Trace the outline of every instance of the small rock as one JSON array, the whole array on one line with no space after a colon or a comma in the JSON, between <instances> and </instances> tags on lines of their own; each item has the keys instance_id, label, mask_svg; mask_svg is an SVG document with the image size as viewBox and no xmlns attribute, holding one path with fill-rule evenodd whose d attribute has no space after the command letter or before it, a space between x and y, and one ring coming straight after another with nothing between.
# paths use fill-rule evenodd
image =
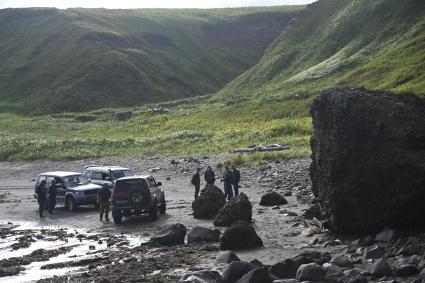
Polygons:
<instances>
[{"instance_id":1,"label":"small rock","mask_svg":"<svg viewBox=\"0 0 425 283\"><path fill-rule=\"evenodd\" d=\"M392 272L390 267L387 262L383 259L378 259L374 264L370 266L369 270L371 274L377 277L383 277L391 275Z\"/></svg>"},{"instance_id":2,"label":"small rock","mask_svg":"<svg viewBox=\"0 0 425 283\"><path fill-rule=\"evenodd\" d=\"M89 245L89 250L94 250L97 248L93 245Z\"/></svg>"},{"instance_id":3,"label":"small rock","mask_svg":"<svg viewBox=\"0 0 425 283\"><path fill-rule=\"evenodd\" d=\"M246 274L255 268L248 264L250 263L239 261L233 261L227 266L222 275L223 281L223 283L231 283L235 282L241 278Z\"/></svg>"},{"instance_id":4,"label":"small rock","mask_svg":"<svg viewBox=\"0 0 425 283\"><path fill-rule=\"evenodd\" d=\"M265 206L274 206L287 204L287 201L283 196L276 192L270 192L265 194L261 197L260 204L260 205Z\"/></svg>"},{"instance_id":5,"label":"small rock","mask_svg":"<svg viewBox=\"0 0 425 283\"><path fill-rule=\"evenodd\" d=\"M330 262L340 267L348 267L352 265L352 261L346 256L344 255L339 255L333 258L332 258Z\"/></svg>"},{"instance_id":6,"label":"small rock","mask_svg":"<svg viewBox=\"0 0 425 283\"><path fill-rule=\"evenodd\" d=\"M279 278L285 279L286 278L293 278L296 276L297 270L299 266L291 259L286 259L282 261L275 264L271 266L270 267L269 269L271 273Z\"/></svg>"},{"instance_id":7,"label":"small rock","mask_svg":"<svg viewBox=\"0 0 425 283\"><path fill-rule=\"evenodd\" d=\"M165 227L157 234L152 237L150 241L150 242L168 246L175 245L184 244L184 239L186 235L187 230L185 226L182 224L174 224Z\"/></svg>"},{"instance_id":8,"label":"small rock","mask_svg":"<svg viewBox=\"0 0 425 283\"><path fill-rule=\"evenodd\" d=\"M236 254L234 252L230 251L226 251L219 253L220 254L216 257L216 261L222 263L230 263L234 261L240 261L240 260Z\"/></svg>"},{"instance_id":9,"label":"small rock","mask_svg":"<svg viewBox=\"0 0 425 283\"><path fill-rule=\"evenodd\" d=\"M380 242L391 242L396 240L400 237L400 233L397 231L393 229L385 229L376 235L375 240L375 241Z\"/></svg>"},{"instance_id":10,"label":"small rock","mask_svg":"<svg viewBox=\"0 0 425 283\"><path fill-rule=\"evenodd\" d=\"M208 270L204 271L198 271L191 273L183 275L179 282L182 283L220 283L222 282L222 278L220 274L216 271L213 271Z\"/></svg>"},{"instance_id":11,"label":"small rock","mask_svg":"<svg viewBox=\"0 0 425 283\"><path fill-rule=\"evenodd\" d=\"M404 258L401 258L395 262L394 265L394 272L396 276L401 277L406 277L415 275L419 273L419 271L414 263Z\"/></svg>"},{"instance_id":12,"label":"small rock","mask_svg":"<svg viewBox=\"0 0 425 283\"><path fill-rule=\"evenodd\" d=\"M364 250L364 258L367 259L377 259L382 257L385 253L385 249L379 246L375 245L370 247L369 247Z\"/></svg>"},{"instance_id":13,"label":"small rock","mask_svg":"<svg viewBox=\"0 0 425 283\"><path fill-rule=\"evenodd\" d=\"M272 283L273 280L271 279L267 268L265 267L261 268L252 270L246 274L235 283Z\"/></svg>"},{"instance_id":14,"label":"small rock","mask_svg":"<svg viewBox=\"0 0 425 283\"><path fill-rule=\"evenodd\" d=\"M347 270L343 272L343 282L346 283L366 283L368 282L367 278L358 271L353 269L349 270Z\"/></svg>"},{"instance_id":15,"label":"small rock","mask_svg":"<svg viewBox=\"0 0 425 283\"><path fill-rule=\"evenodd\" d=\"M260 237L256 233L254 228L247 224L242 223L240 224L233 224L230 228L226 229L223 235L220 240L220 248L223 250L242 249L249 248L253 248L263 246L263 243Z\"/></svg>"},{"instance_id":16,"label":"small rock","mask_svg":"<svg viewBox=\"0 0 425 283\"><path fill-rule=\"evenodd\" d=\"M253 266L255 268L259 268L264 267L264 264L260 261L258 259L254 259L249 262L251 266Z\"/></svg>"},{"instance_id":17,"label":"small rock","mask_svg":"<svg viewBox=\"0 0 425 283\"><path fill-rule=\"evenodd\" d=\"M193 228L192 228L188 235L188 243L201 242L218 242L220 237L221 231L218 229L210 229L203 227L195 227Z\"/></svg>"},{"instance_id":18,"label":"small rock","mask_svg":"<svg viewBox=\"0 0 425 283\"><path fill-rule=\"evenodd\" d=\"M299 281L321 281L324 279L326 272L324 268L316 263L310 263L308 264L304 264L299 267L296 274L296 279Z\"/></svg>"}]
</instances>

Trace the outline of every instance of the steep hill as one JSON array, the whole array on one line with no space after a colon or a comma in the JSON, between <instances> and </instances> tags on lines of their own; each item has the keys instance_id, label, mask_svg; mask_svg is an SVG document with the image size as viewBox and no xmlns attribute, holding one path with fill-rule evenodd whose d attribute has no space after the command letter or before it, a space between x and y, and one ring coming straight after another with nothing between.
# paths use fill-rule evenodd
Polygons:
<instances>
[{"instance_id":1,"label":"steep hill","mask_svg":"<svg viewBox=\"0 0 425 283\"><path fill-rule=\"evenodd\" d=\"M398 92L408 92L425 93L425 0L378 0L374 1L364 0L320 0L309 5L282 33L271 45L259 63L227 86L221 93L222 98L235 101L244 100L248 97L281 96L310 92L337 85L353 85L376 89L389 89Z\"/></svg>"},{"instance_id":2,"label":"steep hill","mask_svg":"<svg viewBox=\"0 0 425 283\"><path fill-rule=\"evenodd\" d=\"M198 10L116 10L94 9L8 9L0 10L0 111L10 111L22 113L46 113L68 111L82 111L113 106L128 106L200 95L217 91L234 78L259 61L265 50L303 6L286 7Z\"/></svg>"}]
</instances>

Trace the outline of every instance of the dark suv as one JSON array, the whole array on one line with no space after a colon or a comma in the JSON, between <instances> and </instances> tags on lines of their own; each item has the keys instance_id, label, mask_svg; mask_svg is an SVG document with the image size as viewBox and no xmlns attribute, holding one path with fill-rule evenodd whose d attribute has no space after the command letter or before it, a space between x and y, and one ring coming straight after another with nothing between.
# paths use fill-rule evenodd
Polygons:
<instances>
[{"instance_id":1,"label":"dark suv","mask_svg":"<svg viewBox=\"0 0 425 283\"><path fill-rule=\"evenodd\" d=\"M158 212L164 214L166 210L165 194L161 187L163 183L159 182L156 182L152 176L130 176L121 178L115 181L112 194L112 215L115 223L120 225L123 217L129 217L134 215L138 216L145 213L149 214L152 220L156 220L158 216Z\"/></svg>"},{"instance_id":2,"label":"dark suv","mask_svg":"<svg viewBox=\"0 0 425 283\"><path fill-rule=\"evenodd\" d=\"M35 186L36 187L44 180L46 183L46 187L50 186L52 179L56 181L57 194L56 199L58 204L63 204L71 211L75 211L78 205L90 204L97 205L97 194L101 186L94 184L90 184L84 176L79 173L74 172L56 171L54 172L49 172L43 173L38 175ZM33 197L37 198L36 193Z\"/></svg>"}]
</instances>

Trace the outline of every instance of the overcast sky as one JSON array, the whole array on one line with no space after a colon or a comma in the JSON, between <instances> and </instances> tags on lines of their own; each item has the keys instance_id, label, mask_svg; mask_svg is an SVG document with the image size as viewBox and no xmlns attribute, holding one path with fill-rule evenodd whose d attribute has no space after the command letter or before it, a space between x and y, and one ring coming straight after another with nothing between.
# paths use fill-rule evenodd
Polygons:
<instances>
[{"instance_id":1,"label":"overcast sky","mask_svg":"<svg viewBox=\"0 0 425 283\"><path fill-rule=\"evenodd\" d=\"M76 7L97 8L99 7L115 9L120 8L211 8L234 7L262 6L283 5L308 4L315 1L313 0L139 0L141 1L133 0L78 0L74 1L66 0L0 0L0 9L14 7L52 7L63 8Z\"/></svg>"}]
</instances>

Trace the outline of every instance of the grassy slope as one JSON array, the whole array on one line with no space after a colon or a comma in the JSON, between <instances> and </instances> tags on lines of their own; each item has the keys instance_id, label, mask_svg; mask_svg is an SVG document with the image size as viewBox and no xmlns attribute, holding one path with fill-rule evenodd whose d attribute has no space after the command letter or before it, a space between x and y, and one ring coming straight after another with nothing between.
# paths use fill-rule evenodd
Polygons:
<instances>
[{"instance_id":1,"label":"grassy slope","mask_svg":"<svg viewBox=\"0 0 425 283\"><path fill-rule=\"evenodd\" d=\"M255 143L283 143L291 146L291 150L279 154L253 155L247 159L304 156L309 154L309 140L311 133L311 119L307 111L315 95L322 89L341 84L363 85L368 87L425 93L423 82L423 52L424 21L422 1L407 0L402 3L392 0L367 1L363 0L352 1L322 0L307 9L270 47L260 63L231 83L218 95L168 104L170 112L152 115L145 107L133 109L134 117L126 121L117 121L117 112L129 111L125 109L107 109L86 114L96 121L84 123L78 122L79 114L70 114L58 117L46 116L35 118L24 118L5 114L1 117L0 139L4 142L0 148L0 159L81 158L90 156L156 154L180 154L222 152L238 146L245 146ZM232 161L241 161L238 156Z\"/></svg>"},{"instance_id":2,"label":"grassy slope","mask_svg":"<svg viewBox=\"0 0 425 283\"><path fill-rule=\"evenodd\" d=\"M85 111L103 107L139 105L149 102L156 102L200 95L217 91L232 79L257 62L267 47L303 6L288 7L199 10L150 10L58 9L10 9L0 10L0 90L0 110L6 111L38 113L70 111Z\"/></svg>"},{"instance_id":3,"label":"grassy slope","mask_svg":"<svg viewBox=\"0 0 425 283\"><path fill-rule=\"evenodd\" d=\"M220 94L225 99L237 99L241 97L280 96L306 91L315 91L339 84L359 85L375 89L388 89L400 92L405 91L425 93L425 67L425 2L420 0L408 0L404 1L388 0L369 1L365 0L321 0L308 6L291 26L276 39L259 63L227 86Z\"/></svg>"}]
</instances>

